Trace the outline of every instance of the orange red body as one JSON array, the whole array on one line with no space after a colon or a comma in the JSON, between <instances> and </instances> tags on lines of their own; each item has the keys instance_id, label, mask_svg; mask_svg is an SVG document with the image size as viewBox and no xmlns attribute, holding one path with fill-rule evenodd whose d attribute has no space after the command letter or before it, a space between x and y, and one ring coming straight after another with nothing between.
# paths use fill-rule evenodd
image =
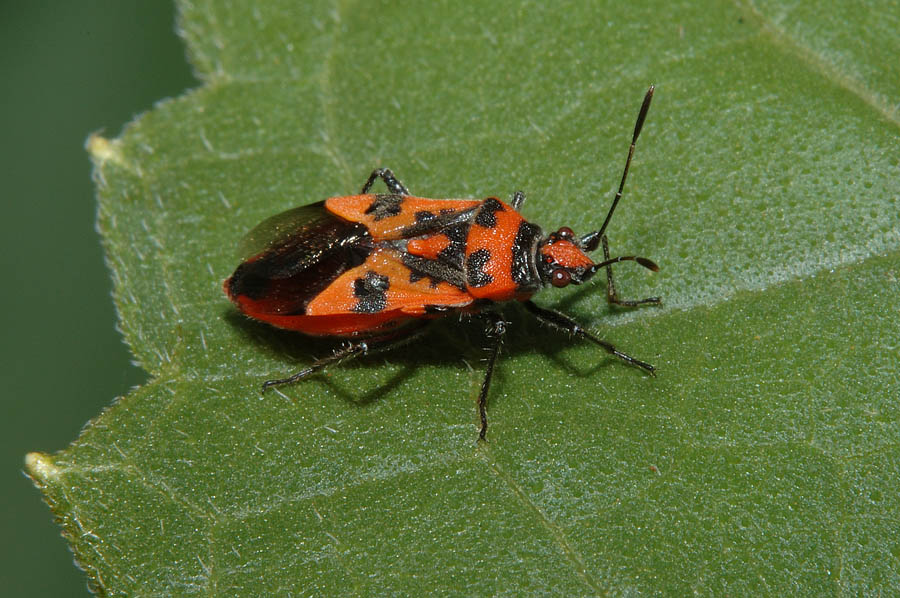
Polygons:
<instances>
[{"instance_id":1,"label":"orange red body","mask_svg":"<svg viewBox=\"0 0 900 598\"><path fill-rule=\"evenodd\" d=\"M395 194L364 194L333 198L279 215L277 227L266 221L249 235L272 235L262 251L249 257L224 284L225 292L244 314L278 327L315 335L351 337L382 334L416 319L441 317L453 312L479 310L487 303L528 299L543 286L542 272L550 259L555 266L585 270L594 263L571 239L545 239L540 228L526 221L512 206L494 197L483 200L458 199L442 200Z\"/></svg>"}]
</instances>

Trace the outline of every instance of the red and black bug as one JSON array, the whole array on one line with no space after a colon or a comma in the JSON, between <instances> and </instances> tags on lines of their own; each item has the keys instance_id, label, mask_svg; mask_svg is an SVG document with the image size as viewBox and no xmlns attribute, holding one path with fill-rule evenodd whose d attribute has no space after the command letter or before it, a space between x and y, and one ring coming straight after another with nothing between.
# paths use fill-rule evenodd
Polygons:
<instances>
[{"instance_id":1,"label":"red and black bug","mask_svg":"<svg viewBox=\"0 0 900 598\"><path fill-rule=\"evenodd\" d=\"M529 299L544 286L563 287L588 281L601 269L606 269L608 303L625 306L661 303L658 297L629 302L617 296L611 265L630 259L654 271L659 269L653 261L637 256L610 257L605 231L621 197L633 153L655 89L649 87L638 116L620 185L602 227L579 238L567 226L547 235L519 214L526 195L517 190L509 204L493 196L486 199L428 199L412 196L389 169L377 169L368 177L359 195L338 197L287 211L262 222L243 240L246 259L224 283L225 293L245 315L278 327L312 335L349 339L343 347L289 377L264 382L263 389L301 380L330 364L405 342L419 334L428 321L454 313L474 314L486 319L490 351L478 403L481 425L479 438L484 440L487 428L486 401L493 371L507 323L495 308L498 303L515 300L546 324L597 344L609 353L652 374L654 367L617 350L612 344L593 335L564 314L538 306ZM379 177L386 184L389 193L368 193ZM595 262L586 254L602 246L603 260Z\"/></svg>"}]
</instances>

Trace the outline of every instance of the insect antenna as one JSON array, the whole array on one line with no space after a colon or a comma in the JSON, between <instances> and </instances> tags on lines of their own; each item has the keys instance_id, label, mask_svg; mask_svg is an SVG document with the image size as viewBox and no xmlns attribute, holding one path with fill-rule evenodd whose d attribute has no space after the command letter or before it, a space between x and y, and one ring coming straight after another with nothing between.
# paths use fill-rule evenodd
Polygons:
<instances>
[{"instance_id":1,"label":"insect antenna","mask_svg":"<svg viewBox=\"0 0 900 598\"><path fill-rule=\"evenodd\" d=\"M580 240L586 251L593 251L598 247L600 240L603 236L616 207L622 196L625 183L629 169L635 150L635 145L647 115L654 91L655 86L651 85L646 93L635 124L632 141L628 153L624 169L618 189L616 193L612 204L602 225L599 230L586 235Z\"/></svg>"},{"instance_id":2,"label":"insect antenna","mask_svg":"<svg viewBox=\"0 0 900 598\"><path fill-rule=\"evenodd\" d=\"M623 261L635 261L640 265L652 271L657 272L660 270L656 263L649 259L638 256L619 256L592 265L591 267L587 269L584 276L585 280L591 277L598 271L610 265Z\"/></svg>"}]
</instances>

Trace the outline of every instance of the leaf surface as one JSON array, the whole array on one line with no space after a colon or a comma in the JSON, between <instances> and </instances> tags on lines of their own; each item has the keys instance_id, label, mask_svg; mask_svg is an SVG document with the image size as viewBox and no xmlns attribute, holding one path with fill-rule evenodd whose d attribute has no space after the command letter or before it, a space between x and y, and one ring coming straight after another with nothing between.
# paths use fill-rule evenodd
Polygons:
<instances>
[{"instance_id":1,"label":"leaf surface","mask_svg":"<svg viewBox=\"0 0 900 598\"><path fill-rule=\"evenodd\" d=\"M651 4L418 4L184 2L180 20L192 62L205 85L140 116L117 140L91 139L103 232L125 339L153 380L103 412L68 449L56 455L29 454L28 471L44 492L92 585L102 595L278 595L489 594L837 595L900 591L898 452L900 219L896 57L900 47L889 3L811 11L803 3ZM647 255L663 267L657 275L627 264L617 269L620 292L630 298L662 294L665 306L624 312L607 307L602 283L538 296L539 304L563 310L627 352L658 366L655 379L541 327L510 305L511 329L491 391L489 443L476 444L483 334L478 322L442 321L422 342L338 367L278 394L259 395L261 381L291 373L334 346L246 322L226 301L220 287L237 263L233 247L248 229L277 212L330 196L356 193L372 168L389 165L414 194L427 197L480 197L526 190L525 216L550 231L564 224L584 233L600 223L617 184L641 96L650 82L658 86L623 199L609 231L614 253Z\"/></svg>"}]
</instances>

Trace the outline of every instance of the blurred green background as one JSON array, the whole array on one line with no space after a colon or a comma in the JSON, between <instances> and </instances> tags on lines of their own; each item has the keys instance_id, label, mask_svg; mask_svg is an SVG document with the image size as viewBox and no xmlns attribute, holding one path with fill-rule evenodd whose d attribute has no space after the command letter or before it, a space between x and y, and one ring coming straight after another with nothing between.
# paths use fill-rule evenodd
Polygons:
<instances>
[{"instance_id":1,"label":"blurred green background","mask_svg":"<svg viewBox=\"0 0 900 598\"><path fill-rule=\"evenodd\" d=\"M58 451L76 438L83 424L145 377L130 362L130 354L116 330L110 280L94 224L96 207L89 160L83 146L88 134L97 130L110 137L118 136L123 126L159 99L176 95L197 84L184 58L184 47L175 32L175 10L170 2L0 2L0 75L2 79L0 143L2 176L2 206L0 242L3 278L0 312L2 319L0 363L6 414L2 418L0 483L2 487L0 582L4 596L89 596L83 574L72 565L72 556L39 493L22 473L24 455L30 451Z\"/></svg>"}]
</instances>

